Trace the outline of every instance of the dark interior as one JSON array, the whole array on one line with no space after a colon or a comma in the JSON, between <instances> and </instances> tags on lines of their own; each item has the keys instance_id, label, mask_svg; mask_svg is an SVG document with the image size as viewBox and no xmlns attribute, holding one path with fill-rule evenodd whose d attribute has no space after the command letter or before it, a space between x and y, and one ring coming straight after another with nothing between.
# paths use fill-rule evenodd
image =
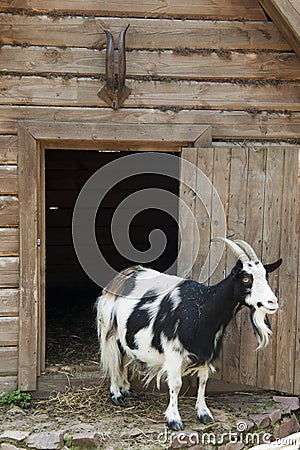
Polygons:
<instances>
[{"instance_id":1,"label":"dark interior","mask_svg":"<svg viewBox=\"0 0 300 450\"><path fill-rule=\"evenodd\" d=\"M107 152L70 150L46 150L46 350L46 365L74 365L81 364L90 365L98 362L98 348L95 324L95 314L94 305L97 295L101 293L101 288L87 276L77 259L72 240L72 213L78 194L91 175L107 163L129 154L129 152ZM116 271L137 263L119 254L112 241L110 224L113 213L119 203L129 195L139 190L155 187L169 191L178 196L178 181L170 177L154 174L130 176L114 186L104 198L97 212L96 227L96 234L99 247L105 258ZM176 261L178 241L178 222L167 213L161 210L151 208L137 214L130 224L129 232L132 245L142 251L149 249L149 233L154 229L161 229L167 237L167 245L162 255L146 266L165 272ZM177 203L173 205L177 213Z\"/></svg>"}]
</instances>

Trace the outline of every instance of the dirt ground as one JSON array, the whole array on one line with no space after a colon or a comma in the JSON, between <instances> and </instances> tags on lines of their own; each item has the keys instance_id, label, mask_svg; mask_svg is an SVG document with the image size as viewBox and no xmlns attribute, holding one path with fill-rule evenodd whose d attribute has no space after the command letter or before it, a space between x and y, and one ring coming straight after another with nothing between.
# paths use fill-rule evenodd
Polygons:
<instances>
[{"instance_id":1,"label":"dirt ground","mask_svg":"<svg viewBox=\"0 0 300 450\"><path fill-rule=\"evenodd\" d=\"M97 431L100 441L100 447L106 449L140 449L153 450L165 448L177 448L176 434L166 430L163 414L166 408L168 399L166 393L150 392L141 393L139 399L127 399L125 408L118 408L111 405L106 386L93 387L67 390L65 393L53 394L46 398L32 400L31 407L23 411L16 408L10 409L2 407L1 416L0 433L6 430L20 430L34 432L58 430L63 430L67 434ZM195 448L208 450L222 447L225 442L234 438L242 441L246 440L247 426L252 434L250 445L244 445L245 449L259 442L261 431L253 424L253 415L260 415L275 408L276 405L272 398L274 393L255 393L241 392L230 394L216 394L208 396L207 402L215 419L214 423L206 426L201 424L196 420L195 411L195 398L183 395L180 398L179 407L185 426L185 432L190 433L188 446L195 444L204 444ZM269 428L262 431L271 436L272 430ZM67 445L72 449L71 440Z\"/></svg>"}]
</instances>

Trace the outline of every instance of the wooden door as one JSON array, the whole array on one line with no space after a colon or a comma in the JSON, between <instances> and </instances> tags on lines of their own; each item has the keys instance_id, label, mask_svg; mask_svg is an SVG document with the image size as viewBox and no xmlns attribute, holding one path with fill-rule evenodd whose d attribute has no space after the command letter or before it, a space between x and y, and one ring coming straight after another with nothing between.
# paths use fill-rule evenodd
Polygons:
<instances>
[{"instance_id":1,"label":"wooden door","mask_svg":"<svg viewBox=\"0 0 300 450\"><path fill-rule=\"evenodd\" d=\"M265 350L256 351L257 343L253 333L248 310L242 309L232 321L225 332L221 357L216 364L218 371L216 377L225 381L300 394L300 343L299 242L299 187L298 180L299 148L282 147L235 148L183 149L182 158L193 163L198 170L182 165L180 193L182 199L188 203L196 219L197 225L186 222L186 216L180 211L181 244L183 248L178 263L178 273L196 280L205 280L205 275L209 276L208 283L214 284L222 279L231 269L235 263L235 259L230 252L225 252L216 268L213 272L216 255L212 248L211 254L208 258L211 236L222 235L222 223L214 218L216 201L222 202L226 219L226 236L232 239L243 239L250 243L265 263L273 262L282 256L283 263L279 270L270 276L270 283L279 296L280 309L275 316L270 317L273 333L269 346ZM199 169L208 177L212 186L210 192L206 192L203 202L203 187L199 181ZM194 248L193 241L197 233L197 227L200 237L199 250ZM186 274L186 268L191 266L193 260L192 269ZM203 266L208 261L206 269L203 274Z\"/></svg>"}]
</instances>

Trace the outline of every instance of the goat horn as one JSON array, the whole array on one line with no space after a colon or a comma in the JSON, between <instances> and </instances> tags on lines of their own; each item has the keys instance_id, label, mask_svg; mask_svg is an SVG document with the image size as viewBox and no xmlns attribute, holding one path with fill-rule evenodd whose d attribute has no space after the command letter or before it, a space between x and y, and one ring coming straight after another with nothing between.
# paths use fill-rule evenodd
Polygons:
<instances>
[{"instance_id":1,"label":"goat horn","mask_svg":"<svg viewBox=\"0 0 300 450\"><path fill-rule=\"evenodd\" d=\"M253 248L246 242L242 240L235 240L234 242L241 248L244 250L250 259L250 260L255 261L259 260Z\"/></svg>"},{"instance_id":2,"label":"goat horn","mask_svg":"<svg viewBox=\"0 0 300 450\"><path fill-rule=\"evenodd\" d=\"M220 237L215 237L217 238L213 238L212 241L217 241L224 242L231 250L236 257L241 260L242 263L245 263L249 261L249 257L247 255L240 246L235 243L235 242L230 240L226 238Z\"/></svg>"}]
</instances>

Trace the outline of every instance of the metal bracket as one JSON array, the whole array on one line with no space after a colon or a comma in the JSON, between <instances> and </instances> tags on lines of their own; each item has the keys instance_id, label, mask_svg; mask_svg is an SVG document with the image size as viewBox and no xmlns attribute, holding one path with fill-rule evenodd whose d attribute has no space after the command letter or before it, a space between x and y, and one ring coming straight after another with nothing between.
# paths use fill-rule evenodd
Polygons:
<instances>
[{"instance_id":1,"label":"metal bracket","mask_svg":"<svg viewBox=\"0 0 300 450\"><path fill-rule=\"evenodd\" d=\"M107 38L106 57L106 83L98 93L97 95L115 110L120 108L131 93L131 89L125 85L126 69L125 35L129 25L129 24L120 31L118 42L118 68L117 73L115 72L114 55L114 51L115 49L113 36L110 30L104 29Z\"/></svg>"}]
</instances>

